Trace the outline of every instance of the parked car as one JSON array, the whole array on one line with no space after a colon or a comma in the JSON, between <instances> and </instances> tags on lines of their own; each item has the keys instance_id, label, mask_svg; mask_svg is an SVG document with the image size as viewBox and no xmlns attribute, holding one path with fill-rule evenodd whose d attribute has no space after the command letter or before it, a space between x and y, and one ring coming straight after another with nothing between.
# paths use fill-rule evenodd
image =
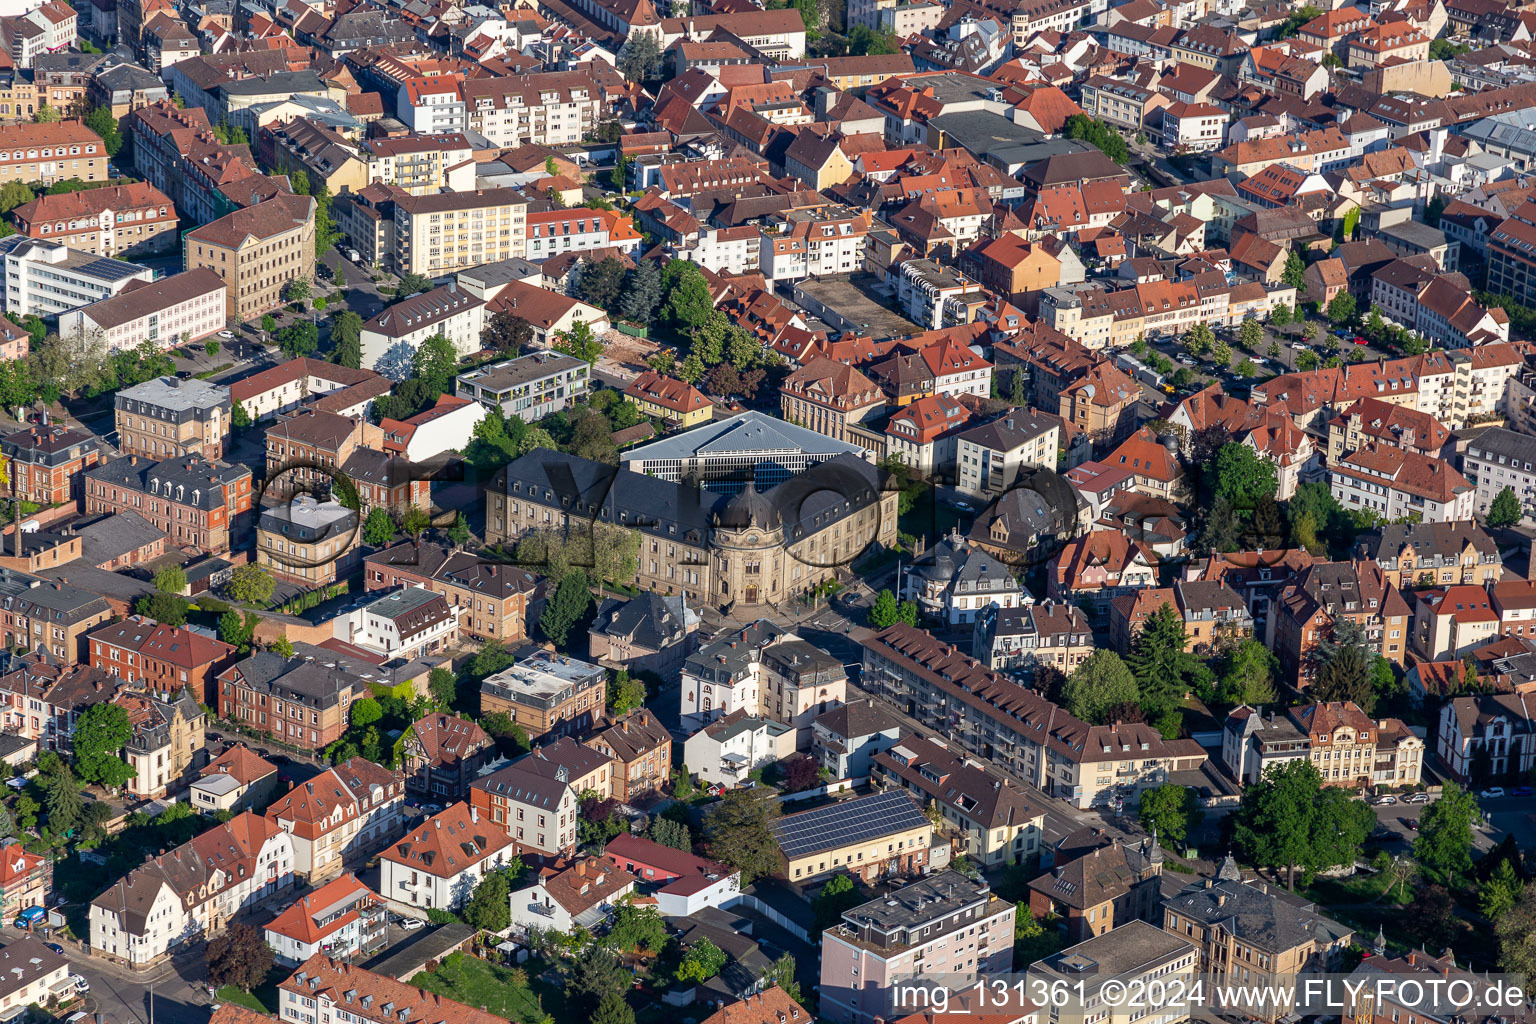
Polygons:
<instances>
[{"instance_id":1,"label":"parked car","mask_svg":"<svg viewBox=\"0 0 1536 1024\"><path fill-rule=\"evenodd\" d=\"M1520 786L1510 790L1511 797L1531 797L1533 794L1533 788L1529 786Z\"/></svg>"},{"instance_id":2,"label":"parked car","mask_svg":"<svg viewBox=\"0 0 1536 1024\"><path fill-rule=\"evenodd\" d=\"M84 994L89 992L90 988L88 980L84 976L73 974L69 977L74 984L77 992Z\"/></svg>"},{"instance_id":3,"label":"parked car","mask_svg":"<svg viewBox=\"0 0 1536 1024\"><path fill-rule=\"evenodd\" d=\"M1505 797L1506 793L1503 787L1491 787L1480 791L1479 796L1483 799L1497 799Z\"/></svg>"},{"instance_id":4,"label":"parked car","mask_svg":"<svg viewBox=\"0 0 1536 1024\"><path fill-rule=\"evenodd\" d=\"M1405 825L1409 830L1418 831L1420 827L1420 822L1416 819L1405 819Z\"/></svg>"},{"instance_id":5,"label":"parked car","mask_svg":"<svg viewBox=\"0 0 1536 1024\"><path fill-rule=\"evenodd\" d=\"M1382 795L1374 799L1372 803L1376 805L1394 805L1398 802L1396 797L1389 795Z\"/></svg>"},{"instance_id":6,"label":"parked car","mask_svg":"<svg viewBox=\"0 0 1536 1024\"><path fill-rule=\"evenodd\" d=\"M1361 336L1355 336L1353 339L1353 343L1358 346L1363 346L1368 344L1368 340Z\"/></svg>"},{"instance_id":7,"label":"parked car","mask_svg":"<svg viewBox=\"0 0 1536 1024\"><path fill-rule=\"evenodd\" d=\"M1428 793L1418 792L1406 796L1403 801L1406 804L1427 804L1430 799Z\"/></svg>"},{"instance_id":8,"label":"parked car","mask_svg":"<svg viewBox=\"0 0 1536 1024\"><path fill-rule=\"evenodd\" d=\"M408 932L418 930L424 926L424 922L416 918L407 918L402 922L401 927Z\"/></svg>"},{"instance_id":9,"label":"parked car","mask_svg":"<svg viewBox=\"0 0 1536 1024\"><path fill-rule=\"evenodd\" d=\"M228 330L225 330L218 332L218 337L225 339L232 339L236 337L235 332Z\"/></svg>"},{"instance_id":10,"label":"parked car","mask_svg":"<svg viewBox=\"0 0 1536 1024\"><path fill-rule=\"evenodd\" d=\"M57 955L65 955L65 948L58 944L51 942L47 942L43 944Z\"/></svg>"}]
</instances>

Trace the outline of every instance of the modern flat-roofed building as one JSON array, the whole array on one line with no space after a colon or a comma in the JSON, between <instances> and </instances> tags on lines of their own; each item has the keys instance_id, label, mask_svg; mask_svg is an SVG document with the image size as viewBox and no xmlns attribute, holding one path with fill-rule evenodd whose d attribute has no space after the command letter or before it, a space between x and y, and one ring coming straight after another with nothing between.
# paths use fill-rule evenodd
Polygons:
<instances>
[{"instance_id":1,"label":"modern flat-roofed building","mask_svg":"<svg viewBox=\"0 0 1536 1024\"><path fill-rule=\"evenodd\" d=\"M697 478L710 492L736 494L750 481L758 491L765 491L811 467L846 453L867 459L867 449L756 411L749 411L619 453L621 465L640 473L675 482Z\"/></svg>"},{"instance_id":2,"label":"modern flat-roofed building","mask_svg":"<svg viewBox=\"0 0 1536 1024\"><path fill-rule=\"evenodd\" d=\"M1466 478L1475 486L1474 511L1484 515L1496 497L1506 488L1511 489L1519 502L1523 519L1536 516L1536 438L1501 427L1494 426L1479 432L1467 445L1462 464Z\"/></svg>"},{"instance_id":3,"label":"modern flat-roofed building","mask_svg":"<svg viewBox=\"0 0 1536 1024\"><path fill-rule=\"evenodd\" d=\"M589 386L590 364L584 360L554 352L540 352L478 368L457 376L455 392L459 397L473 400L487 407L530 422L563 409L585 396Z\"/></svg>"},{"instance_id":4,"label":"modern flat-roofed building","mask_svg":"<svg viewBox=\"0 0 1536 1024\"><path fill-rule=\"evenodd\" d=\"M537 650L512 666L485 679L481 688L482 714L504 712L526 731L531 739L568 735L588 730L604 712L607 681L607 669L545 650Z\"/></svg>"},{"instance_id":5,"label":"modern flat-roofed building","mask_svg":"<svg viewBox=\"0 0 1536 1024\"><path fill-rule=\"evenodd\" d=\"M1013 938L1016 910L1014 903L997 898L987 882L947 870L844 912L838 924L821 933L821 1016L838 1024L868 1024L901 1016L897 984L923 973L942 977L945 988L960 990L973 987L979 979L1010 972L1013 967Z\"/></svg>"},{"instance_id":6,"label":"modern flat-roofed building","mask_svg":"<svg viewBox=\"0 0 1536 1024\"><path fill-rule=\"evenodd\" d=\"M71 249L61 243L16 235L0 240L0 301L11 316L35 315L49 318L118 294L133 281L151 282L155 275L151 268Z\"/></svg>"},{"instance_id":7,"label":"modern flat-roofed building","mask_svg":"<svg viewBox=\"0 0 1536 1024\"><path fill-rule=\"evenodd\" d=\"M223 279L211 270L202 268L184 272L150 283L135 282L114 296L59 314L59 330L62 337L78 335L103 337L109 353L134 348L147 341L161 349L202 340L222 330L226 323L226 289Z\"/></svg>"},{"instance_id":8,"label":"modern flat-roofed building","mask_svg":"<svg viewBox=\"0 0 1536 1024\"><path fill-rule=\"evenodd\" d=\"M1191 1018L1191 1007L1171 1002L1148 1010L1145 1005L1132 1006L1130 1000L1106 999L1105 984L1112 981L1132 985L1158 978L1170 987L1169 991L1193 992L1200 954L1193 942L1137 919L1029 965L1026 980L1031 987L1038 981L1051 991L1062 991L1065 998L1058 1015L1065 1020L1083 1020L1090 1016L1107 1024L1171 1024Z\"/></svg>"},{"instance_id":9,"label":"modern flat-roofed building","mask_svg":"<svg viewBox=\"0 0 1536 1024\"><path fill-rule=\"evenodd\" d=\"M231 427L232 404L228 387L192 378L161 377L117 392L114 399L116 428L122 453L160 460L196 455L213 461L222 458Z\"/></svg>"}]
</instances>

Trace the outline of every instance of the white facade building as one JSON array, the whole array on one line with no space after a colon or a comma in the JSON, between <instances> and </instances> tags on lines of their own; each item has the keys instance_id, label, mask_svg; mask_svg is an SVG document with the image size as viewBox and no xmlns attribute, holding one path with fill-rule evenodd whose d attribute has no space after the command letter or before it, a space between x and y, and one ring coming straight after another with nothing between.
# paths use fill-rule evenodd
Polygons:
<instances>
[{"instance_id":1,"label":"white facade building","mask_svg":"<svg viewBox=\"0 0 1536 1024\"><path fill-rule=\"evenodd\" d=\"M137 347L147 340L162 349L206 338L224 329L226 321L226 288L222 279L211 269L198 268L146 285L133 288L89 305L61 313L59 317L60 337L84 335L88 338L103 338L110 353Z\"/></svg>"},{"instance_id":2,"label":"white facade building","mask_svg":"<svg viewBox=\"0 0 1536 1024\"><path fill-rule=\"evenodd\" d=\"M481 349L480 335L485 321L485 302L454 284L448 284L389 306L364 326L360 338L362 353L360 365L399 382L411 377L413 355L428 338L441 335L451 342L461 359Z\"/></svg>"},{"instance_id":3,"label":"white facade building","mask_svg":"<svg viewBox=\"0 0 1536 1024\"><path fill-rule=\"evenodd\" d=\"M466 902L480 880L489 872L505 866L517 854L517 847L505 831L462 801L437 815L380 853L382 895L391 900L426 908L458 909Z\"/></svg>"},{"instance_id":4,"label":"white facade building","mask_svg":"<svg viewBox=\"0 0 1536 1024\"><path fill-rule=\"evenodd\" d=\"M0 307L13 316L55 316L119 294L133 281L152 282L154 270L127 262L69 249L64 244L17 235L0 240Z\"/></svg>"},{"instance_id":5,"label":"white facade building","mask_svg":"<svg viewBox=\"0 0 1536 1024\"><path fill-rule=\"evenodd\" d=\"M715 721L688 738L684 746L684 762L704 784L734 787L745 781L753 770L790 756L796 749L796 730L784 724L739 709Z\"/></svg>"}]
</instances>

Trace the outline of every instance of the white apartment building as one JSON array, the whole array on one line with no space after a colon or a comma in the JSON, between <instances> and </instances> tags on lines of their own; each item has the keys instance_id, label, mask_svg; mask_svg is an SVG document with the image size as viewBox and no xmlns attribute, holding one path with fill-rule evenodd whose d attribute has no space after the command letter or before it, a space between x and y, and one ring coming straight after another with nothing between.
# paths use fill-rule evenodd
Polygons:
<instances>
[{"instance_id":1,"label":"white apartment building","mask_svg":"<svg viewBox=\"0 0 1536 1024\"><path fill-rule=\"evenodd\" d=\"M465 82L462 87L469 129L482 135L498 147L513 148L529 144L555 146L579 143L603 118L605 111L602 92L586 72L564 71L477 79Z\"/></svg>"},{"instance_id":2,"label":"white apartment building","mask_svg":"<svg viewBox=\"0 0 1536 1024\"><path fill-rule=\"evenodd\" d=\"M457 377L455 392L458 397L470 399L506 415L532 421L564 408L588 394L590 366L585 360L554 352L539 352L472 370Z\"/></svg>"},{"instance_id":3,"label":"white apartment building","mask_svg":"<svg viewBox=\"0 0 1536 1024\"><path fill-rule=\"evenodd\" d=\"M518 851L529 851L549 857L568 855L576 850L579 797L563 766L557 766L552 777L524 758L471 784L470 805L485 819L502 828L512 837Z\"/></svg>"},{"instance_id":4,"label":"white apartment building","mask_svg":"<svg viewBox=\"0 0 1536 1024\"><path fill-rule=\"evenodd\" d=\"M345 958L372 953L386 943L387 906L381 898L351 874L341 876L297 900L264 927L264 938L282 965L295 966L320 953Z\"/></svg>"},{"instance_id":5,"label":"white apartment building","mask_svg":"<svg viewBox=\"0 0 1536 1024\"><path fill-rule=\"evenodd\" d=\"M89 913L92 953L138 969L156 963L181 944L217 934L243 909L294 885L295 854L292 837L270 821L248 811L212 829L171 852L154 857L122 879L93 901Z\"/></svg>"},{"instance_id":6,"label":"white apartment building","mask_svg":"<svg viewBox=\"0 0 1536 1024\"><path fill-rule=\"evenodd\" d=\"M742 225L734 228L703 228L691 247L675 249L673 255L718 273L734 275L759 273L761 265L761 233L755 225Z\"/></svg>"},{"instance_id":7,"label":"white apartment building","mask_svg":"<svg viewBox=\"0 0 1536 1024\"><path fill-rule=\"evenodd\" d=\"M769 620L763 619L723 636L690 656L682 669L681 712L685 723L698 727L739 710L748 715L769 718L797 729L797 748L809 749L814 717L846 701L846 674L840 661Z\"/></svg>"},{"instance_id":8,"label":"white apartment building","mask_svg":"<svg viewBox=\"0 0 1536 1024\"><path fill-rule=\"evenodd\" d=\"M417 135L462 133L468 126L463 80L458 75L446 75L438 78L419 78L406 81L398 89L396 106L399 119Z\"/></svg>"},{"instance_id":9,"label":"white apartment building","mask_svg":"<svg viewBox=\"0 0 1536 1024\"><path fill-rule=\"evenodd\" d=\"M863 268L865 247L872 220L870 212L837 206L811 210L798 210L769 218L760 239L759 268L769 281L792 280L858 272Z\"/></svg>"},{"instance_id":10,"label":"white apartment building","mask_svg":"<svg viewBox=\"0 0 1536 1024\"><path fill-rule=\"evenodd\" d=\"M459 132L418 137L368 139L359 144L359 156L367 162L368 181L396 186L415 196L441 190L448 182L449 170L472 161L473 150L465 136Z\"/></svg>"},{"instance_id":11,"label":"white apartment building","mask_svg":"<svg viewBox=\"0 0 1536 1024\"><path fill-rule=\"evenodd\" d=\"M360 338L362 353L361 366L375 371L398 382L411 377L414 354L427 339L441 335L451 342L461 358L481 350L480 336L485 320L485 302L451 283L388 306L364 326Z\"/></svg>"},{"instance_id":12,"label":"white apartment building","mask_svg":"<svg viewBox=\"0 0 1536 1024\"><path fill-rule=\"evenodd\" d=\"M986 881L974 880L954 870L947 870L845 912L839 924L822 932L820 967L821 1016L837 1024L865 1024L904 1017L909 1012L898 1004L898 983L919 975L942 977L944 986L954 992L972 988L982 979L1013 970L1013 938L1017 909L1014 903L995 897Z\"/></svg>"},{"instance_id":13,"label":"white apartment building","mask_svg":"<svg viewBox=\"0 0 1536 1024\"><path fill-rule=\"evenodd\" d=\"M895 279L897 303L909 318L927 331L965 323L964 313L952 300L979 293L981 285L929 259L912 259L901 263Z\"/></svg>"},{"instance_id":14,"label":"white apartment building","mask_svg":"<svg viewBox=\"0 0 1536 1024\"><path fill-rule=\"evenodd\" d=\"M393 268L399 273L416 272L435 279L459 270L526 256L528 201L513 188L495 188L472 191L401 197L395 203L395 247Z\"/></svg>"},{"instance_id":15,"label":"white apartment building","mask_svg":"<svg viewBox=\"0 0 1536 1024\"><path fill-rule=\"evenodd\" d=\"M1536 517L1536 438L1501 427L1489 427L1469 443L1463 459L1463 472L1475 488L1474 510L1479 514L1484 514L1501 491L1507 487L1512 489L1524 514L1529 517Z\"/></svg>"},{"instance_id":16,"label":"white apartment building","mask_svg":"<svg viewBox=\"0 0 1536 1024\"><path fill-rule=\"evenodd\" d=\"M137 347L147 340L161 348L202 340L224 329L226 322L226 287L222 278L209 268L198 268L124 291L86 306L62 312L59 317L60 337L80 335L93 339L103 337L110 353Z\"/></svg>"},{"instance_id":17,"label":"white apartment building","mask_svg":"<svg viewBox=\"0 0 1536 1024\"><path fill-rule=\"evenodd\" d=\"M746 780L752 771L792 755L796 749L796 730L780 722L753 715L739 709L712 722L688 738L684 745L684 762L705 786L720 785L734 787Z\"/></svg>"},{"instance_id":18,"label":"white apartment building","mask_svg":"<svg viewBox=\"0 0 1536 1024\"><path fill-rule=\"evenodd\" d=\"M58 956L38 938L24 934L0 947L0 1014L9 1014L13 1011L25 1011L30 1004L45 1005L55 1000L74 999L76 983L71 976L71 965L66 958Z\"/></svg>"},{"instance_id":19,"label":"white apartment building","mask_svg":"<svg viewBox=\"0 0 1536 1024\"><path fill-rule=\"evenodd\" d=\"M0 305L9 315L20 317L31 314L47 318L120 294L132 281L153 282L153 269L122 261L73 250L60 243L15 235L0 241Z\"/></svg>"},{"instance_id":20,"label":"white apartment building","mask_svg":"<svg viewBox=\"0 0 1536 1024\"><path fill-rule=\"evenodd\" d=\"M1016 408L999 419L961 432L957 437L956 471L958 489L970 494L996 498L1017 481L1021 470L1033 467L1055 468L1062 444L1060 419Z\"/></svg>"},{"instance_id":21,"label":"white apartment building","mask_svg":"<svg viewBox=\"0 0 1536 1024\"><path fill-rule=\"evenodd\" d=\"M1138 988L1150 982L1167 984L1170 992L1194 991L1200 956L1198 948L1188 940L1141 920L1133 920L1037 962L1028 968L1027 982L1031 988L1041 983L1049 990L1062 992L1065 997L1058 1017L1082 1020L1089 1016L1105 1024L1175 1024L1191 1018L1191 1007L1172 995L1149 1006L1131 1006L1128 1001L1106 997L1106 983L1112 982Z\"/></svg>"},{"instance_id":22,"label":"white apartment building","mask_svg":"<svg viewBox=\"0 0 1536 1024\"><path fill-rule=\"evenodd\" d=\"M1226 112L1212 104L1175 102L1163 110L1163 147L1171 151L1180 149L1201 152L1218 149L1225 145L1225 131L1229 118Z\"/></svg>"},{"instance_id":23,"label":"white apartment building","mask_svg":"<svg viewBox=\"0 0 1536 1024\"><path fill-rule=\"evenodd\" d=\"M1408 450L1392 447L1367 445L1330 465L1330 491L1345 509L1369 509L1387 520L1417 515L1422 522L1456 522L1471 519L1476 495L1475 489L1468 479L1445 462Z\"/></svg>"},{"instance_id":24,"label":"white apartment building","mask_svg":"<svg viewBox=\"0 0 1536 1024\"><path fill-rule=\"evenodd\" d=\"M488 873L504 866L518 853L512 839L502 827L490 821L468 804L461 802L424 822L421 826L383 851L380 856L382 894L390 900L426 908L458 909L467 901L477 884Z\"/></svg>"},{"instance_id":25,"label":"white apartment building","mask_svg":"<svg viewBox=\"0 0 1536 1024\"><path fill-rule=\"evenodd\" d=\"M580 208L568 209L559 208L526 215L527 255L530 260L538 262L553 256L586 250L610 248L633 254L637 252L644 240L627 215L619 212Z\"/></svg>"},{"instance_id":26,"label":"white apartment building","mask_svg":"<svg viewBox=\"0 0 1536 1024\"><path fill-rule=\"evenodd\" d=\"M460 619L465 610L463 605L450 605L445 596L420 586L407 586L379 597L335 621L334 630L339 639L391 659L398 658L414 660L440 651L457 637Z\"/></svg>"}]
</instances>

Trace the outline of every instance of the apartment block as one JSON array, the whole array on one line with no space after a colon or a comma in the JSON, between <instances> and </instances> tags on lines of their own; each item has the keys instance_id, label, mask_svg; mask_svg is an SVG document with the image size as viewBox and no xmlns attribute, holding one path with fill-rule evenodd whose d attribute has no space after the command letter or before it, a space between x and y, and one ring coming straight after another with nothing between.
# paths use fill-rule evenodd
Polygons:
<instances>
[{"instance_id":1,"label":"apartment block","mask_svg":"<svg viewBox=\"0 0 1536 1024\"><path fill-rule=\"evenodd\" d=\"M44 423L0 437L0 452L8 462L6 469L10 478L10 497L43 506L75 501L83 489L82 473L100 463L101 457L100 440L88 432Z\"/></svg>"},{"instance_id":2,"label":"apartment block","mask_svg":"<svg viewBox=\"0 0 1536 1024\"><path fill-rule=\"evenodd\" d=\"M941 975L953 990L967 989L989 976L1006 974L1013 969L1013 935L1016 913L1014 904L993 894L988 884L950 869L844 912L839 923L821 934L821 1016L838 1024L869 1024L902 1016L896 984L919 974Z\"/></svg>"},{"instance_id":3,"label":"apartment block","mask_svg":"<svg viewBox=\"0 0 1536 1024\"><path fill-rule=\"evenodd\" d=\"M349 575L359 564L361 531L357 513L333 500L321 502L308 494L300 494L286 504L270 507L261 512L257 524L255 564L264 566L275 576L310 587L332 583Z\"/></svg>"},{"instance_id":4,"label":"apartment block","mask_svg":"<svg viewBox=\"0 0 1536 1024\"><path fill-rule=\"evenodd\" d=\"M168 196L146 182L40 197L13 211L19 233L62 243L73 249L100 256L133 258L167 253L175 249L179 220Z\"/></svg>"},{"instance_id":5,"label":"apartment block","mask_svg":"<svg viewBox=\"0 0 1536 1024\"><path fill-rule=\"evenodd\" d=\"M397 197L395 201L395 238L394 269L399 273L419 273L435 279L458 270L526 255L528 202L518 191L506 187L469 192Z\"/></svg>"},{"instance_id":6,"label":"apartment block","mask_svg":"<svg viewBox=\"0 0 1536 1024\"><path fill-rule=\"evenodd\" d=\"M158 462L141 456L126 456L85 471L84 510L89 515L135 512L168 536L179 547L215 554L225 554L252 529L251 514L255 499L250 466L210 462L197 454Z\"/></svg>"},{"instance_id":7,"label":"apartment block","mask_svg":"<svg viewBox=\"0 0 1536 1024\"><path fill-rule=\"evenodd\" d=\"M600 667L547 651L536 651L513 666L486 678L481 687L482 713L505 712L534 739L546 736L556 737L586 731L604 713L608 671Z\"/></svg>"},{"instance_id":8,"label":"apartment block","mask_svg":"<svg viewBox=\"0 0 1536 1024\"><path fill-rule=\"evenodd\" d=\"M139 455L156 461L197 455L210 460L221 459L231 427L232 405L227 387L192 378L161 377L117 392L114 399L116 427L121 451L127 455Z\"/></svg>"},{"instance_id":9,"label":"apartment block","mask_svg":"<svg viewBox=\"0 0 1536 1024\"><path fill-rule=\"evenodd\" d=\"M63 179L78 178L86 182L106 180L108 158L102 139L78 120L50 123L28 123L0 125L0 183L15 181L26 183L40 182L48 186Z\"/></svg>"},{"instance_id":10,"label":"apartment block","mask_svg":"<svg viewBox=\"0 0 1536 1024\"><path fill-rule=\"evenodd\" d=\"M1064 997L1057 1014L1067 1020L1095 1017L1105 1024L1175 1024L1190 1017L1190 1008L1173 997L1148 1009L1114 997L1106 998L1106 987L1112 982L1141 990L1148 982L1160 982L1185 992L1193 992L1200 952L1192 942L1139 919L1039 960L1028 968L1027 986L1044 985L1047 990L1063 992Z\"/></svg>"},{"instance_id":11,"label":"apartment block","mask_svg":"<svg viewBox=\"0 0 1536 1024\"><path fill-rule=\"evenodd\" d=\"M135 283L153 281L153 269L131 263L75 251L61 243L19 235L0 239L0 302L12 317L35 315L46 319L121 293Z\"/></svg>"}]
</instances>

